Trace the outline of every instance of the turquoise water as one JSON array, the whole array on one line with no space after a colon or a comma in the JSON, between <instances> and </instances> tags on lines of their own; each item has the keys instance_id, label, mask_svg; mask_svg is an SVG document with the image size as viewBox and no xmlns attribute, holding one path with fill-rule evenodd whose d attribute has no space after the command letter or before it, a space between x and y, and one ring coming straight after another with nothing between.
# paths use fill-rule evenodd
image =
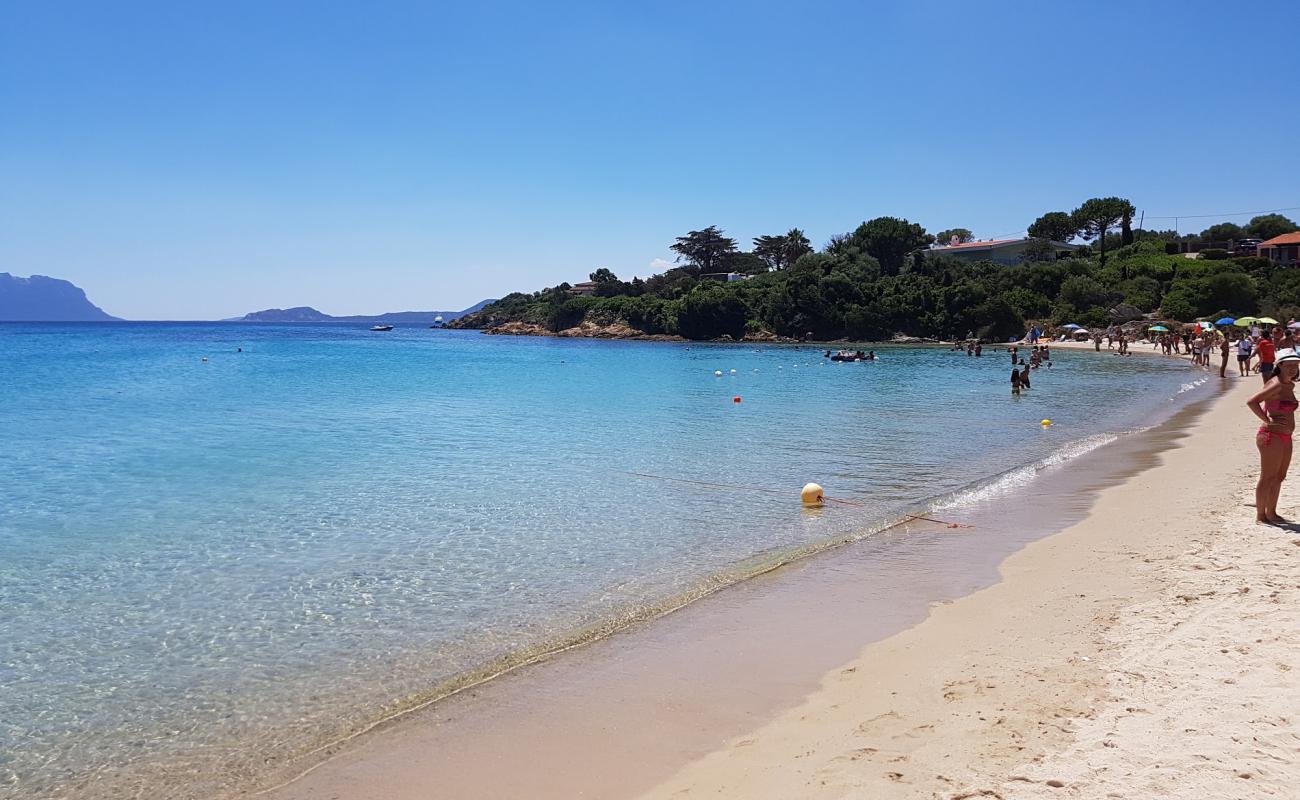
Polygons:
<instances>
[{"instance_id":1,"label":"turquoise water","mask_svg":"<svg viewBox=\"0 0 1300 800\"><path fill-rule=\"evenodd\" d=\"M825 364L818 348L489 337L473 332L224 324L0 325L0 696L0 798L203 797L237 789L284 760L340 738L402 707L556 645L652 614L797 553L875 531L910 510L941 507L958 516L964 502L1020 488L1042 463L1058 462L1164 417L1206 389L1186 361L1059 352L1024 397L1010 398L1006 353L971 358L936 348L879 348L879 363ZM864 506L801 510L797 490L810 479ZM777 490L727 490L631 476L628 471Z\"/></svg>"}]
</instances>

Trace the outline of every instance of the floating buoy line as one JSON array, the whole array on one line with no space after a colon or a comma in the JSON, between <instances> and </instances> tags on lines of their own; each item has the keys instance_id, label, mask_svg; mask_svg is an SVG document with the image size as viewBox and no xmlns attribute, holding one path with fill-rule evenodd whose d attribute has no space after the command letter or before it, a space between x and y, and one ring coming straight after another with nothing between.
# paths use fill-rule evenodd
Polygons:
<instances>
[{"instance_id":1,"label":"floating buoy line","mask_svg":"<svg viewBox=\"0 0 1300 800\"><path fill-rule=\"evenodd\" d=\"M788 496L789 492L785 490L749 485L730 484L673 477L633 471L622 470L623 474L636 477L705 487L707 488L757 492ZM847 506L866 507L868 503L861 501L827 496L819 485L810 483L801 490L801 500L805 505L813 507L821 505L823 501ZM903 521L914 520L930 522L954 529L969 529L975 526L941 520L926 515L906 514Z\"/></svg>"}]
</instances>

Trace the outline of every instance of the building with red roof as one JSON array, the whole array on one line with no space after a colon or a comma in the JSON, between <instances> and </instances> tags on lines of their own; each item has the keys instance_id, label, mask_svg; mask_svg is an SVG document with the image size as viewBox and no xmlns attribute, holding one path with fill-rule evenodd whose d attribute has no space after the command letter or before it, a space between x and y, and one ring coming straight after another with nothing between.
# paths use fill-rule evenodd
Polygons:
<instances>
[{"instance_id":1,"label":"building with red roof","mask_svg":"<svg viewBox=\"0 0 1300 800\"><path fill-rule=\"evenodd\" d=\"M1257 250L1258 255L1278 264L1295 266L1300 262L1300 231L1281 235L1260 243Z\"/></svg>"}]
</instances>

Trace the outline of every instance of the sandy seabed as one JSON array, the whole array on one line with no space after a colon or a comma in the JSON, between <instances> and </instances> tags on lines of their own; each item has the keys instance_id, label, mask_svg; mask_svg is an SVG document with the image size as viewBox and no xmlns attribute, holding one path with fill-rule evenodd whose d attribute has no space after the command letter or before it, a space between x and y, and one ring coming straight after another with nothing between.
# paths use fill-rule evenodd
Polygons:
<instances>
[{"instance_id":1,"label":"sandy seabed","mask_svg":"<svg viewBox=\"0 0 1300 800\"><path fill-rule=\"evenodd\" d=\"M862 648L855 657L771 709L747 696L790 691L778 675L803 668L800 645L767 645L752 627L786 630L778 617L816 612L798 599L819 566L732 591L730 602L754 609L734 616L750 628L731 631L725 602L690 606L674 624L652 625L590 651L581 670L557 663L515 676L479 697L418 714L341 751L302 778L270 792L271 800L410 800L432 798L904 798L1300 798L1300 530L1254 524L1255 421L1243 402L1261 383L1238 378L1187 429L1177 446L1159 451L1154 465L1102 490L1082 521L1024 547L1001 563L1001 582L956 600L935 604L921 623ZM1300 484L1284 486L1281 508L1300 516ZM732 679L718 685L704 678L714 671ZM1133 465L1116 462L1114 472L1122 477ZM660 659L683 649L688 657Z\"/></svg>"}]
</instances>

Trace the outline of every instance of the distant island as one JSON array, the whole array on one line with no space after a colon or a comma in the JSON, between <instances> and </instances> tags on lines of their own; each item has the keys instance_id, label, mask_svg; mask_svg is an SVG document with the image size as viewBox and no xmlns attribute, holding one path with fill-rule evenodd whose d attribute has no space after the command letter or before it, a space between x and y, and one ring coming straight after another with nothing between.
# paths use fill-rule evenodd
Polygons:
<instances>
[{"instance_id":1,"label":"distant island","mask_svg":"<svg viewBox=\"0 0 1300 800\"><path fill-rule=\"evenodd\" d=\"M286 309L269 309L253 312L228 321L287 323L300 323L433 324L439 316L445 324L465 316L474 313L497 301L493 299L487 299L479 302L468 308L457 311L413 311L391 312L378 315L363 315L333 316L308 306L295 307Z\"/></svg>"},{"instance_id":2,"label":"distant island","mask_svg":"<svg viewBox=\"0 0 1300 800\"><path fill-rule=\"evenodd\" d=\"M65 280L39 275L24 278L0 272L0 321L41 322L75 322L120 321L89 301L84 290Z\"/></svg>"},{"instance_id":3,"label":"distant island","mask_svg":"<svg viewBox=\"0 0 1300 800\"><path fill-rule=\"evenodd\" d=\"M0 322L120 322L125 320L108 314L89 300L84 290L66 280L39 275L22 277L0 272ZM487 299L459 311L406 311L369 315L333 316L307 306L284 309L268 309L221 321L228 322L395 324L415 324L432 325L441 317L441 323L450 323L467 315L475 313L497 301L493 299Z\"/></svg>"}]
</instances>

